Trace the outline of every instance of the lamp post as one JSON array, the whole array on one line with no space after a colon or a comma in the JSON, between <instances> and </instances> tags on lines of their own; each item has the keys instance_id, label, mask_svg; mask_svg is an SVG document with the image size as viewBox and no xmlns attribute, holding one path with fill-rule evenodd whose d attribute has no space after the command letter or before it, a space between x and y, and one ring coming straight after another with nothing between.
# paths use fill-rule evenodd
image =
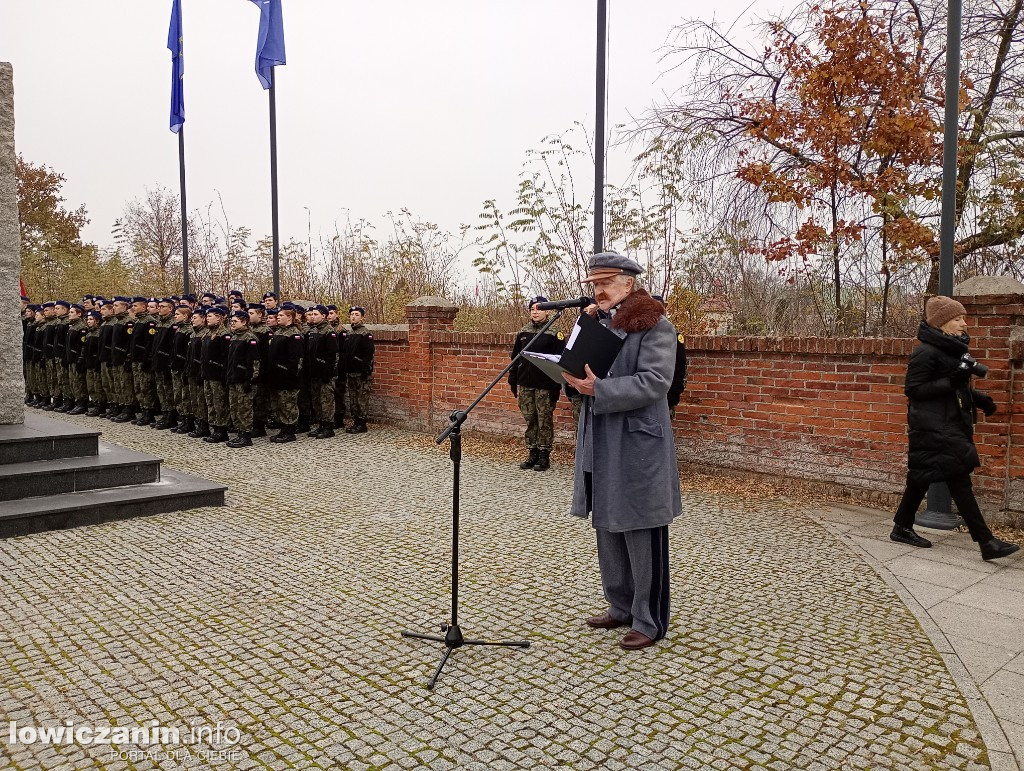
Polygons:
<instances>
[{"instance_id":1,"label":"lamp post","mask_svg":"<svg viewBox=\"0 0 1024 771\"><path fill-rule=\"evenodd\" d=\"M961 0L948 0L943 158L940 235L939 295L951 296L953 291L954 248L956 221L957 167L960 78L960 52L962 5ZM936 529L950 530L964 524L962 519L951 511L951 497L946 483L936 483L929 487L926 510L916 517L915 523L921 526Z\"/></svg>"}]
</instances>

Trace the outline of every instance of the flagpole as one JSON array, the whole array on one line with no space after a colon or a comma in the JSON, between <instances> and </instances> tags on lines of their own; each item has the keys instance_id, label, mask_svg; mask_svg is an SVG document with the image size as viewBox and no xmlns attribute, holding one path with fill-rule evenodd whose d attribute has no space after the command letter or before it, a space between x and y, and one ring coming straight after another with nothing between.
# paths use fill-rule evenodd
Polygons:
<instances>
[{"instance_id":1,"label":"flagpole","mask_svg":"<svg viewBox=\"0 0 1024 771\"><path fill-rule=\"evenodd\" d=\"M279 250L278 188L277 165L276 99L274 67L270 67L269 105L270 115L270 141L271 175L272 221L272 267L274 292L280 297Z\"/></svg>"},{"instance_id":2,"label":"flagpole","mask_svg":"<svg viewBox=\"0 0 1024 771\"><path fill-rule=\"evenodd\" d=\"M603 252L604 224L604 157L606 83L607 8L607 0L597 0L597 37L595 119L595 179L594 202L594 254Z\"/></svg>"},{"instance_id":3,"label":"flagpole","mask_svg":"<svg viewBox=\"0 0 1024 771\"><path fill-rule=\"evenodd\" d=\"M190 294L188 247L187 207L186 198L185 156L184 129L183 124L178 132L179 170L180 200L181 217L183 272L183 294Z\"/></svg>"}]
</instances>

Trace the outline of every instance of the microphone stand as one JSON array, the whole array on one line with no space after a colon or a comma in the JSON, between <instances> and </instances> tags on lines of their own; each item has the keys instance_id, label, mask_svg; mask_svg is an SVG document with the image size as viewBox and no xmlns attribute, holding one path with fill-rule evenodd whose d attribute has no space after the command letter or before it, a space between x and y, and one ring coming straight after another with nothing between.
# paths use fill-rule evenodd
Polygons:
<instances>
[{"instance_id":1,"label":"microphone stand","mask_svg":"<svg viewBox=\"0 0 1024 771\"><path fill-rule=\"evenodd\" d=\"M443 636L425 634L406 631L401 633L403 637L428 640L445 643L445 653L426 687L429 691L433 689L449 657L454 650L465 645L482 645L523 648L528 648L531 644L526 641L495 641L464 638L462 630L458 623L458 568L460 508L461 427L470 413L531 347L562 315L564 309L558 309L547 323L490 383L465 410L458 410L450 413L450 425L435 438L436 444L441 444L446 439L450 439L450 456L453 466L451 584L451 622L441 624L440 630Z\"/></svg>"}]
</instances>

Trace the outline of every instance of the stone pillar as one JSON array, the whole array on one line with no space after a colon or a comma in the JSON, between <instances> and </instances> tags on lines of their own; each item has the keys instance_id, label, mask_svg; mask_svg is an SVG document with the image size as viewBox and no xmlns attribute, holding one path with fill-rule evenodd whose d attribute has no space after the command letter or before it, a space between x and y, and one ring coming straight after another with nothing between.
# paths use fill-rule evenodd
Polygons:
<instances>
[{"instance_id":1,"label":"stone pillar","mask_svg":"<svg viewBox=\"0 0 1024 771\"><path fill-rule=\"evenodd\" d=\"M410 389L409 394L409 417L422 429L431 429L435 423L433 414L435 373L431 337L433 332L452 331L458 308L442 298L427 296L418 298L404 308L408 324L408 356Z\"/></svg>"},{"instance_id":2,"label":"stone pillar","mask_svg":"<svg viewBox=\"0 0 1024 771\"><path fill-rule=\"evenodd\" d=\"M0 425L24 422L24 387L21 344L23 333L20 317L19 287L20 265L20 234L15 166L13 69L10 63L0 62Z\"/></svg>"},{"instance_id":3,"label":"stone pillar","mask_svg":"<svg viewBox=\"0 0 1024 771\"><path fill-rule=\"evenodd\" d=\"M955 296L966 308L972 355L990 368L987 378L974 378L971 386L990 395L996 401L998 410L992 417L980 417L975 432L975 440L983 466L974 473L974 485L986 513L1003 512L995 520L1018 520L1024 508L1024 365L1024 348L1020 342L1024 335L1024 284L1010 277L990 277L978 276L966 280L955 288Z\"/></svg>"}]
</instances>

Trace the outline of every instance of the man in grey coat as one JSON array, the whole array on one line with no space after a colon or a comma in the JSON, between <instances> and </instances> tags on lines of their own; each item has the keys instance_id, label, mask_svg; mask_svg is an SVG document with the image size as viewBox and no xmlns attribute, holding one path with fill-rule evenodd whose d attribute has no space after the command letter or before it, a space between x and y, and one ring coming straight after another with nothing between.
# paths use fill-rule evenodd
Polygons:
<instances>
[{"instance_id":1,"label":"man in grey coat","mask_svg":"<svg viewBox=\"0 0 1024 771\"><path fill-rule=\"evenodd\" d=\"M617 253L600 253L590 259L585 283L591 283L596 304L607 318L601 321L625 340L606 378L598 379L587 366L585 380L566 375L567 382L585 397L577 432L573 502L570 513L581 518L593 517L603 587L609 610L586 621L591 628L610 629L628 625L632 628L619 643L626 650L644 649L666 635L669 616L668 524L681 513L679 478L671 421L666 397L673 378L677 341L674 327L663 314L663 306L635 283L643 268L633 260Z\"/></svg>"}]
</instances>

